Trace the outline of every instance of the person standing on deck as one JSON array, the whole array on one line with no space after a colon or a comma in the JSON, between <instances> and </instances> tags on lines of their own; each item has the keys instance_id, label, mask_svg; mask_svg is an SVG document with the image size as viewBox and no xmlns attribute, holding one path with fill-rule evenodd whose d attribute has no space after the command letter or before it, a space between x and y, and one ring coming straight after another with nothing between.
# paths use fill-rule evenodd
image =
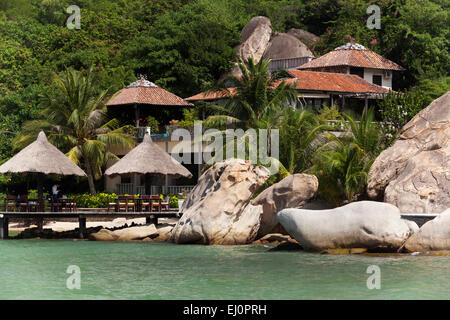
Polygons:
<instances>
[{"instance_id":1,"label":"person standing on deck","mask_svg":"<svg viewBox=\"0 0 450 320\"><path fill-rule=\"evenodd\" d=\"M59 184L54 184L56 185L53 185L52 189L52 193L53 201L56 202L58 198L59 190L58 191Z\"/></svg>"}]
</instances>

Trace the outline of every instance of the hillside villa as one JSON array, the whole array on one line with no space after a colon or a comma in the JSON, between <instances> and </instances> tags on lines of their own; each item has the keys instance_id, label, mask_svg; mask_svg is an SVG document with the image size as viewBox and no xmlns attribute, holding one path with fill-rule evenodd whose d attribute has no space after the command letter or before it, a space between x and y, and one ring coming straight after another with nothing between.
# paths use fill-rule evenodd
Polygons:
<instances>
[{"instance_id":1,"label":"hillside villa","mask_svg":"<svg viewBox=\"0 0 450 320\"><path fill-rule=\"evenodd\" d=\"M357 43L347 43L318 58L304 57L290 58L285 61L277 61L277 66L286 71L289 77L283 80L293 86L298 93L298 99L296 107L318 110L324 106L338 105L341 110L349 104L355 105L361 110L366 109L378 99L382 99L393 87L393 72L403 71L404 68ZM141 79L121 90L107 103L108 111L115 117L137 128L137 141L141 141L145 134L149 134L154 142L169 154L179 142L171 140L171 132L175 128L168 123L173 119L182 119L183 109L192 107L194 103L201 101L221 105L225 105L228 98L236 93L235 88L231 87L225 90L210 92L203 92L184 99L173 94L149 81ZM201 164L183 164L195 176L190 180L183 179L175 180L168 177L162 178L154 177L152 181L152 193L178 193L192 189L200 174ZM143 193L144 187L144 177L137 173L113 178L106 176L105 185L107 191L123 194ZM146 119L150 116L155 117L160 123L159 132L151 132L150 128L146 123ZM130 150L113 150L120 158ZM201 156L192 151L191 158ZM297 66L292 62L301 63Z\"/></svg>"}]
</instances>

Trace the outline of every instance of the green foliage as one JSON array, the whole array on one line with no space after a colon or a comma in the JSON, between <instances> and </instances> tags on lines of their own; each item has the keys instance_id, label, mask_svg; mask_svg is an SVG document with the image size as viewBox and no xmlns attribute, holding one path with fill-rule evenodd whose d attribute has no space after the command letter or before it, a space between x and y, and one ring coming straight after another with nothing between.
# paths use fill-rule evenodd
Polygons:
<instances>
[{"instance_id":1,"label":"green foliage","mask_svg":"<svg viewBox=\"0 0 450 320\"><path fill-rule=\"evenodd\" d=\"M326 106L320 109L318 115L320 119L325 120L341 120L342 118L341 114L339 111L339 109L335 103L334 105L330 107Z\"/></svg>"},{"instance_id":2,"label":"green foliage","mask_svg":"<svg viewBox=\"0 0 450 320\"><path fill-rule=\"evenodd\" d=\"M289 107L284 107L279 112L270 114L264 120L265 123L260 123L260 128L270 128L270 126L279 130L279 145L280 161L286 171L291 174L304 171L311 167L313 156L316 151L323 142L323 138L322 134L327 127L317 116L310 111L299 109L295 110Z\"/></svg>"},{"instance_id":3,"label":"green foliage","mask_svg":"<svg viewBox=\"0 0 450 320\"><path fill-rule=\"evenodd\" d=\"M382 121L389 123L392 128L398 131L420 111L428 105L422 92L420 91L413 91L411 92L389 92L384 100L381 100L379 104L379 111L381 115Z\"/></svg>"},{"instance_id":4,"label":"green foliage","mask_svg":"<svg viewBox=\"0 0 450 320\"><path fill-rule=\"evenodd\" d=\"M230 69L232 63L235 59L235 53L232 47L239 42L237 31L223 23L221 17L216 17L209 7L209 2L194 2L176 11L171 11L156 18L155 24L142 33L134 40L129 42L122 50L123 64L128 65L138 73L147 74L149 79L179 95L184 96L195 93L213 83L222 74Z\"/></svg>"},{"instance_id":5,"label":"green foliage","mask_svg":"<svg viewBox=\"0 0 450 320\"><path fill-rule=\"evenodd\" d=\"M194 127L194 122L196 121L200 121L199 114L199 112L197 108L193 108L189 109L183 109L183 111L184 119L180 121L177 123L178 127L183 128L190 128Z\"/></svg>"},{"instance_id":6,"label":"green foliage","mask_svg":"<svg viewBox=\"0 0 450 320\"><path fill-rule=\"evenodd\" d=\"M152 133L158 133L159 131L159 122L153 117L149 116L149 117L145 119L145 121L144 126L149 127Z\"/></svg>"},{"instance_id":7,"label":"green foliage","mask_svg":"<svg viewBox=\"0 0 450 320\"><path fill-rule=\"evenodd\" d=\"M67 152L67 156L76 164L84 165L87 174L91 194L96 194L94 178L99 179L102 174L102 168L110 159L117 158L109 149L114 146L129 147L134 146L134 138L128 134L129 127L119 127L119 123L116 119L106 120L106 108L103 104L107 98L108 91L104 90L98 93L95 84L95 76L92 66L85 75L79 71L68 69L60 76L55 76L53 91L42 96L42 104L46 106L42 111L40 120L31 120L24 124L22 134L14 140L14 146L19 149L24 147L36 139L37 134L42 130L46 131L48 138L54 145Z\"/></svg>"},{"instance_id":8,"label":"green foliage","mask_svg":"<svg viewBox=\"0 0 450 320\"><path fill-rule=\"evenodd\" d=\"M284 82L278 83L280 79L273 77L269 74L269 60L262 59L257 64L251 56L247 61L241 61L238 65L243 75L239 79L231 77L224 82L229 82L232 87L236 88L236 92L228 101L225 107L215 106L220 115L209 116L205 123L206 125L218 128L226 127L231 124L246 128L257 128L259 123L269 114L273 112L277 112L282 107L288 104L294 104L297 98L295 90L289 85ZM225 87L221 90L227 90Z\"/></svg>"},{"instance_id":9,"label":"green foliage","mask_svg":"<svg viewBox=\"0 0 450 320\"><path fill-rule=\"evenodd\" d=\"M77 206L80 208L107 208L109 202L114 202L117 200L118 196L114 193L108 194L110 193L98 193L97 195L85 194L78 195ZM73 195L69 196L71 197L71 198L76 196Z\"/></svg>"},{"instance_id":10,"label":"green foliage","mask_svg":"<svg viewBox=\"0 0 450 320\"><path fill-rule=\"evenodd\" d=\"M351 116L345 115L348 133L338 138L329 132L328 137L328 142L318 149L314 155L314 164L310 171L318 177L319 183L319 195L329 202L338 206L350 202L357 200L365 191L369 170L371 165L381 150L380 146L382 137L377 123L373 123L373 108L367 114L364 112L359 121L355 121Z\"/></svg>"}]
</instances>

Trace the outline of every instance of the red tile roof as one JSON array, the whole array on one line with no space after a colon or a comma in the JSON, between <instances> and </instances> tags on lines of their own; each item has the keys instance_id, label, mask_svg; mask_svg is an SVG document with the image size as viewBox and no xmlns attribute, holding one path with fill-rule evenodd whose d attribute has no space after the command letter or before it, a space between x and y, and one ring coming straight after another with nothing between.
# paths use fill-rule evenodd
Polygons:
<instances>
[{"instance_id":1,"label":"red tile roof","mask_svg":"<svg viewBox=\"0 0 450 320\"><path fill-rule=\"evenodd\" d=\"M202 92L193 96L189 97L184 100L189 101L194 101L211 100L215 100L224 98L228 98L230 95L234 95L236 91L236 88L227 88L226 90L212 91L210 91Z\"/></svg>"},{"instance_id":2,"label":"red tile roof","mask_svg":"<svg viewBox=\"0 0 450 320\"><path fill-rule=\"evenodd\" d=\"M136 104L160 105L165 106L190 106L192 105L176 95L171 93L168 91L157 86L153 83L149 81L141 79L131 84L117 93L113 98L108 101L107 106L111 106Z\"/></svg>"},{"instance_id":3,"label":"red tile roof","mask_svg":"<svg viewBox=\"0 0 450 320\"><path fill-rule=\"evenodd\" d=\"M293 78L285 79L285 83L292 85L299 91L320 91L341 93L364 94L382 94L387 93L389 89L370 83L356 75L336 73L294 70L286 70ZM187 101L195 101L214 100L222 98L226 98L236 93L236 88L228 88L228 92L224 91L206 92L200 93L185 99Z\"/></svg>"},{"instance_id":4,"label":"red tile roof","mask_svg":"<svg viewBox=\"0 0 450 320\"><path fill-rule=\"evenodd\" d=\"M323 72L292 70L287 70L288 73L294 77L285 81L288 83L295 84L295 89L302 90L321 91L345 93L387 93L389 89L370 83L367 81L356 75L337 73Z\"/></svg>"},{"instance_id":5,"label":"red tile roof","mask_svg":"<svg viewBox=\"0 0 450 320\"><path fill-rule=\"evenodd\" d=\"M405 70L404 68L372 51L358 44L349 43L341 47L339 47L316 59L314 59L309 62L304 64L297 68L303 70L308 69L312 69L335 66L348 66L392 70Z\"/></svg>"}]
</instances>

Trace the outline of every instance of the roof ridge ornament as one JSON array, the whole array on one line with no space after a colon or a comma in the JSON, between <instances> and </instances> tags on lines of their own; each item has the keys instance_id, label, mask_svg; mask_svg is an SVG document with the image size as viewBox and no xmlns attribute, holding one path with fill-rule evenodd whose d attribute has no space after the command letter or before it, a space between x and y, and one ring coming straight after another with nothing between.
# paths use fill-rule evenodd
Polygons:
<instances>
[{"instance_id":1,"label":"roof ridge ornament","mask_svg":"<svg viewBox=\"0 0 450 320\"><path fill-rule=\"evenodd\" d=\"M334 49L334 51L341 50L359 50L363 51L364 50L368 50L367 48L360 44L353 42L349 42L344 45L338 47Z\"/></svg>"},{"instance_id":2,"label":"roof ridge ornament","mask_svg":"<svg viewBox=\"0 0 450 320\"><path fill-rule=\"evenodd\" d=\"M152 82L147 80L147 76L142 74L140 74L139 77L140 79L128 85L127 88L147 87L159 87L154 83Z\"/></svg>"}]
</instances>

